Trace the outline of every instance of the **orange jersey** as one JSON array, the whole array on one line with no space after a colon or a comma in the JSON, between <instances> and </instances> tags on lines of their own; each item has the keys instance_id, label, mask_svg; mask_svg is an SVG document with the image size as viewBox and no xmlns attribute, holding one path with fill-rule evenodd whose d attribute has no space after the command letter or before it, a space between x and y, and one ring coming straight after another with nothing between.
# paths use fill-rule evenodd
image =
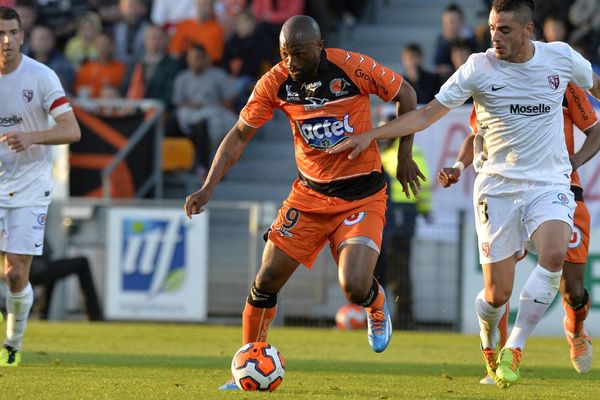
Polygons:
<instances>
[{"instance_id":1,"label":"orange jersey","mask_svg":"<svg viewBox=\"0 0 600 400\"><path fill-rule=\"evenodd\" d=\"M215 20L211 20L200 23L192 19L186 20L176 24L175 33L172 38L169 45L169 52L178 56L188 51L192 44L199 44L203 46L210 57L213 63L218 64L222 57L225 38L225 32L222 26Z\"/></svg>"},{"instance_id":2,"label":"orange jersey","mask_svg":"<svg viewBox=\"0 0 600 400\"><path fill-rule=\"evenodd\" d=\"M397 94L403 81L401 75L377 63L368 56L339 49L325 49L321 58L318 75L311 82L301 83L292 80L283 62L276 65L259 80L247 104L240 113L240 119L247 125L257 128L272 118L274 109L279 108L286 114L290 121L294 139L296 164L302 176L319 184L328 184L337 181L366 176L374 172L381 173L382 167L378 146L375 141L355 159L349 161L347 152L339 154L329 154L325 151L350 136L359 134L372 128L369 95L374 93L387 102L391 101Z\"/></svg>"},{"instance_id":3,"label":"orange jersey","mask_svg":"<svg viewBox=\"0 0 600 400\"><path fill-rule=\"evenodd\" d=\"M574 132L573 125L577 126L581 131L585 131L595 125L599 121L593 107L586 94L587 93L570 81L565 92L565 103L563 103L564 130L566 143L569 155L571 156L575 153L574 144ZM578 187L582 187L577 171L573 171L571 177L571 184Z\"/></svg>"}]
</instances>

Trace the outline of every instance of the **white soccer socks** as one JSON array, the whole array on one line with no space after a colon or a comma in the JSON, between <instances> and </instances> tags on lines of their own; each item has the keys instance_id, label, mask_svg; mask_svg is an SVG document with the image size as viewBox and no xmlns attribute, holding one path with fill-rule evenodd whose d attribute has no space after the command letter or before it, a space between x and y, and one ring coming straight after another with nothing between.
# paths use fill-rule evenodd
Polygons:
<instances>
[{"instance_id":1,"label":"white soccer socks","mask_svg":"<svg viewBox=\"0 0 600 400\"><path fill-rule=\"evenodd\" d=\"M537 264L525 284L520 294L517 319L505 346L509 348L524 348L525 342L532 332L539 321L554 299L559 289L561 275L563 271L551 272Z\"/></svg>"},{"instance_id":2,"label":"white soccer socks","mask_svg":"<svg viewBox=\"0 0 600 400\"><path fill-rule=\"evenodd\" d=\"M501 307L495 308L486 301L484 295L485 291L481 290L478 294L475 301L475 306L478 317L480 328L480 335L482 348L490 348L494 349L499 340L498 333L498 324L503 315L506 308L506 304L502 305Z\"/></svg>"},{"instance_id":3,"label":"white soccer socks","mask_svg":"<svg viewBox=\"0 0 600 400\"><path fill-rule=\"evenodd\" d=\"M29 282L28 285L21 292L15 293L8 291L6 304L7 310L7 335L4 344L8 345L20 351L22 347L23 336L26 328L27 322L34 298L32 286Z\"/></svg>"}]
</instances>

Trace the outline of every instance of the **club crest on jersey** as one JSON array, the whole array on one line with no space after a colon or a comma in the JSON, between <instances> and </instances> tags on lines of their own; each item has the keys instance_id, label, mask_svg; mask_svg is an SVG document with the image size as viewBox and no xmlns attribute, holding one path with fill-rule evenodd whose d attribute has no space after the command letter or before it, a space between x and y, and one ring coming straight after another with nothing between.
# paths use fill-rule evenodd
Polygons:
<instances>
[{"instance_id":1,"label":"club crest on jersey","mask_svg":"<svg viewBox=\"0 0 600 400\"><path fill-rule=\"evenodd\" d=\"M291 84L287 84L286 87L287 101L294 101L299 102L300 100L300 96L298 92L294 91L292 91L292 86Z\"/></svg>"},{"instance_id":2,"label":"club crest on jersey","mask_svg":"<svg viewBox=\"0 0 600 400\"><path fill-rule=\"evenodd\" d=\"M329 87L331 92L338 97L347 94L348 92L349 91L345 90L349 85L350 87L350 83L348 82L343 78L335 78L330 82Z\"/></svg>"},{"instance_id":3,"label":"club crest on jersey","mask_svg":"<svg viewBox=\"0 0 600 400\"><path fill-rule=\"evenodd\" d=\"M547 77L548 81L550 87L555 90L559 87L560 83L560 79L559 75L551 75Z\"/></svg>"},{"instance_id":4,"label":"club crest on jersey","mask_svg":"<svg viewBox=\"0 0 600 400\"><path fill-rule=\"evenodd\" d=\"M366 212L360 212L353 214L347 218L343 221L344 225L351 226L356 224L363 220L366 214Z\"/></svg>"},{"instance_id":5,"label":"club crest on jersey","mask_svg":"<svg viewBox=\"0 0 600 400\"><path fill-rule=\"evenodd\" d=\"M345 139L347 133L353 133L354 129L349 122L349 114L346 114L342 120L332 117L321 117L313 118L302 121L294 121L300 134L307 144L315 149L324 150L334 146L341 141Z\"/></svg>"},{"instance_id":6,"label":"club crest on jersey","mask_svg":"<svg viewBox=\"0 0 600 400\"><path fill-rule=\"evenodd\" d=\"M33 95L34 93L32 89L23 89L22 93L24 100L28 103L33 99Z\"/></svg>"},{"instance_id":7,"label":"club crest on jersey","mask_svg":"<svg viewBox=\"0 0 600 400\"><path fill-rule=\"evenodd\" d=\"M490 255L490 243L488 242L484 242L482 243L481 244L481 248L482 252L485 257L489 257Z\"/></svg>"},{"instance_id":8,"label":"club crest on jersey","mask_svg":"<svg viewBox=\"0 0 600 400\"><path fill-rule=\"evenodd\" d=\"M582 235L581 231L578 226L573 226L573 229L571 238L568 247L572 249L578 248L580 245L582 241Z\"/></svg>"}]
</instances>

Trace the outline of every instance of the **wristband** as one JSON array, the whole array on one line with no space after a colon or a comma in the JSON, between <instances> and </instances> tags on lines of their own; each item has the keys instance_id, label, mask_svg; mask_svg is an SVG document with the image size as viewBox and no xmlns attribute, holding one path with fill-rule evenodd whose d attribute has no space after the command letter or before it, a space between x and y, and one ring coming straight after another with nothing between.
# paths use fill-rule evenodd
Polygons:
<instances>
[{"instance_id":1,"label":"wristband","mask_svg":"<svg viewBox=\"0 0 600 400\"><path fill-rule=\"evenodd\" d=\"M453 168L458 169L462 172L463 171L465 167L463 162L459 161L456 161L452 167Z\"/></svg>"}]
</instances>

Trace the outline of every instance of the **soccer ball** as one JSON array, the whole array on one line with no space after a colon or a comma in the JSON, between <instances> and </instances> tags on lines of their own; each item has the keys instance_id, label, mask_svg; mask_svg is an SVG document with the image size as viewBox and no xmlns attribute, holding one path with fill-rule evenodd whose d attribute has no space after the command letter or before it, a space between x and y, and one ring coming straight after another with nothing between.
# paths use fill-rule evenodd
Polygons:
<instances>
[{"instance_id":1,"label":"soccer ball","mask_svg":"<svg viewBox=\"0 0 600 400\"><path fill-rule=\"evenodd\" d=\"M241 390L248 391L274 391L281 383L283 379L285 371L285 363L283 358L277 349L273 346L264 342L252 342L243 346L238 350L233 358L231 365L231 372L236 384Z\"/></svg>"},{"instance_id":2,"label":"soccer ball","mask_svg":"<svg viewBox=\"0 0 600 400\"><path fill-rule=\"evenodd\" d=\"M355 304L346 304L337 311L335 319L337 328L341 330L364 329L367 325L367 320L366 313L363 308Z\"/></svg>"}]
</instances>

